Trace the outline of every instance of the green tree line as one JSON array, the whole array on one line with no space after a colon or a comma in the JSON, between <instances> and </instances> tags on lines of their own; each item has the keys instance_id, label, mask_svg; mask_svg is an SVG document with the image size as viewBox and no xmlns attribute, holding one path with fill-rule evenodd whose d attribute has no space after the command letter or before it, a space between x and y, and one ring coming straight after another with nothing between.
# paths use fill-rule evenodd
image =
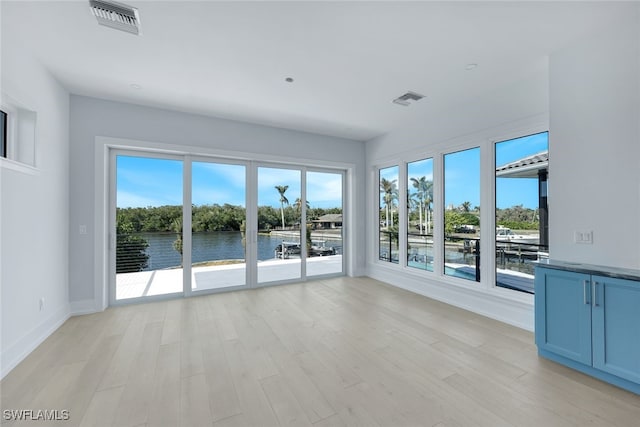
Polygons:
<instances>
[{"instance_id":1,"label":"green tree line","mask_svg":"<svg viewBox=\"0 0 640 427\"><path fill-rule=\"evenodd\" d=\"M128 233L153 232L176 232L176 222L181 222L182 216L182 206L162 206L158 207L134 208L117 208L116 215L118 230ZM221 205L215 204L211 205L193 206L192 211L192 228L194 232L213 231L240 231L242 224L246 217L245 208L241 206L227 204ZM258 211L258 226L260 230L270 230L282 226L282 209L269 206L259 206ZM289 227L300 223L300 207L298 203L283 208L285 224ZM326 214L341 214L341 208L308 208L307 213L308 219L312 220Z\"/></svg>"},{"instance_id":2,"label":"green tree line","mask_svg":"<svg viewBox=\"0 0 640 427\"><path fill-rule=\"evenodd\" d=\"M539 219L537 210L523 207L523 205L517 205L504 209L496 209L496 225L499 225L516 230L537 230L539 227Z\"/></svg>"}]
</instances>

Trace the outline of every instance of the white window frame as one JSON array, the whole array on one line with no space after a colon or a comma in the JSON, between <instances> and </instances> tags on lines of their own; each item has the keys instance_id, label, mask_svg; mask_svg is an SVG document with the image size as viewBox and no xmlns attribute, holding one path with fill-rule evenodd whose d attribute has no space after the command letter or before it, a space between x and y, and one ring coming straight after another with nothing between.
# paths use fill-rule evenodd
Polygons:
<instances>
[{"instance_id":1,"label":"white window frame","mask_svg":"<svg viewBox=\"0 0 640 427\"><path fill-rule=\"evenodd\" d=\"M396 165L400 166L399 189L401 194L407 195L407 164L415 161L432 158L434 183L433 189L434 253L434 272L408 267L406 257L407 249L406 245L407 229L406 203L401 204L405 211L400 217L400 232L406 241L400 244L400 257L405 261L398 264L379 260L379 223L377 219L371 222L377 229L372 231L377 238L374 247L375 251L371 260L376 267L404 273L411 276L430 279L442 284L455 286L474 292L488 293L521 303L532 303L533 296L522 292L496 286L495 273L495 242L490 231L488 237L486 231L480 236L481 269L479 282L444 275L444 155L475 148L480 148L480 230L495 230L495 143L528 135L549 131L549 146L551 146L551 134L546 118L536 117L501 127L431 145L429 149L411 150L384 162L374 164L371 171L376 183L371 193L373 209L378 219L379 199L379 173L381 169Z\"/></svg>"},{"instance_id":2,"label":"white window frame","mask_svg":"<svg viewBox=\"0 0 640 427\"><path fill-rule=\"evenodd\" d=\"M1 93L0 109L7 114L6 132L7 136L7 143L6 157L0 157L0 167L32 175L39 174L38 163L37 136L37 112L30 109L23 104L4 93Z\"/></svg>"}]
</instances>

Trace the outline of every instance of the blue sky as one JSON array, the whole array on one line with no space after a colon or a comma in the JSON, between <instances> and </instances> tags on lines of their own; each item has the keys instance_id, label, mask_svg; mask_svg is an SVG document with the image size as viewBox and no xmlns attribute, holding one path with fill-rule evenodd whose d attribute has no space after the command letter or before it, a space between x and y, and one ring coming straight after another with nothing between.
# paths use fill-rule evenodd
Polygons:
<instances>
[{"instance_id":1,"label":"blue sky","mask_svg":"<svg viewBox=\"0 0 640 427\"><path fill-rule=\"evenodd\" d=\"M476 206L480 206L480 148L474 148L467 150L451 153L444 156L444 171L445 207L452 205L457 208L463 203L468 201L472 210Z\"/></svg>"},{"instance_id":2,"label":"blue sky","mask_svg":"<svg viewBox=\"0 0 640 427\"><path fill-rule=\"evenodd\" d=\"M117 207L140 207L182 204L182 183L183 161L125 156L117 156ZM192 162L193 204L198 205L218 203L245 206L245 166L239 165L199 162ZM458 206L467 200L473 207L480 204L480 150L477 148L445 155L445 205ZM292 204L300 197L300 171L295 170L260 167L258 171L258 205L280 206L278 193L274 185L290 185L285 195ZM333 173L307 172L307 198L312 207L328 208L341 206L342 174ZM537 179L509 179L499 178L496 183L497 193L496 198L498 208L505 208L520 204L530 208L537 208ZM496 144L496 167L545 150L548 146L548 133L541 133ZM408 176L434 178L431 160L409 163ZM391 167L380 170L381 177L398 180L399 167Z\"/></svg>"},{"instance_id":3,"label":"blue sky","mask_svg":"<svg viewBox=\"0 0 640 427\"><path fill-rule=\"evenodd\" d=\"M467 201L471 203L472 208L480 205L480 148L475 148L458 152L447 154L444 161L445 173L445 206L451 205L458 206ZM521 204L526 207L534 209L538 207L538 196L537 179L519 179L497 178L496 183L496 203L498 208L506 208ZM496 168L503 165L530 155L539 153L548 149L548 133L537 134L497 143L496 148ZM408 164L408 178L424 176L428 179L433 179L433 164L431 159L426 159ZM399 167L390 167L380 170L380 176L389 180L398 179ZM409 191L415 191L409 182Z\"/></svg>"},{"instance_id":4,"label":"blue sky","mask_svg":"<svg viewBox=\"0 0 640 427\"><path fill-rule=\"evenodd\" d=\"M141 207L171 205L181 205L183 196L182 185L183 161L124 156L117 156L117 207ZM239 165L201 162L192 162L192 203L196 205L213 204L227 204L246 206L246 185L245 166ZM300 187L301 171L260 167L258 171L258 206L269 205L280 208L279 193L274 187L278 185L289 185L285 195L292 205L301 193ZM341 206L342 190L342 174L333 173L307 172L307 198L311 207L329 208Z\"/></svg>"},{"instance_id":5,"label":"blue sky","mask_svg":"<svg viewBox=\"0 0 640 427\"><path fill-rule=\"evenodd\" d=\"M535 209L538 207L538 180L534 178L533 179L521 178L496 178L496 206L499 208L506 208L521 204L525 207ZM542 152L548 150L548 133L545 132L498 143L496 145L496 168L524 157Z\"/></svg>"}]
</instances>

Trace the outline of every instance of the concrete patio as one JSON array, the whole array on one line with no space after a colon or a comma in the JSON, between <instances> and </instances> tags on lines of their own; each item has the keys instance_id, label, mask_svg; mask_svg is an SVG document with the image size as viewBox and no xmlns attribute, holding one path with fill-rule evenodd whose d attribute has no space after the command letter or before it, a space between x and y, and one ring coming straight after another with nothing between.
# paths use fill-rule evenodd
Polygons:
<instances>
[{"instance_id":1,"label":"concrete patio","mask_svg":"<svg viewBox=\"0 0 640 427\"><path fill-rule=\"evenodd\" d=\"M121 273L116 275L116 300L119 300L149 296L183 292L183 268L177 268L166 269L129 273ZM192 292L207 290L226 288L246 285L246 262L227 265L192 267ZM266 283L300 278L301 259L274 259L258 263L258 283ZM313 257L307 259L307 277L331 274L337 274L342 272L342 254L333 256Z\"/></svg>"}]
</instances>

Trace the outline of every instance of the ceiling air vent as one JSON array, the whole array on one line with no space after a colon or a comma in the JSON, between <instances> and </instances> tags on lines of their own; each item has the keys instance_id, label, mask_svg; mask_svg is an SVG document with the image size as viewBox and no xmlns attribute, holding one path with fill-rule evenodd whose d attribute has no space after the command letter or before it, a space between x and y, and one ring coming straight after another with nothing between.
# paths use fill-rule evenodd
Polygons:
<instances>
[{"instance_id":1,"label":"ceiling air vent","mask_svg":"<svg viewBox=\"0 0 640 427\"><path fill-rule=\"evenodd\" d=\"M408 106L410 105L410 101L418 101L423 98L424 98L424 96L415 92L409 91L408 92L401 96L393 100L393 104L394 103L404 106Z\"/></svg>"},{"instance_id":2,"label":"ceiling air vent","mask_svg":"<svg viewBox=\"0 0 640 427\"><path fill-rule=\"evenodd\" d=\"M137 9L117 2L98 0L89 0L91 13L96 17L99 24L134 34L139 36L140 32L140 21Z\"/></svg>"}]
</instances>

